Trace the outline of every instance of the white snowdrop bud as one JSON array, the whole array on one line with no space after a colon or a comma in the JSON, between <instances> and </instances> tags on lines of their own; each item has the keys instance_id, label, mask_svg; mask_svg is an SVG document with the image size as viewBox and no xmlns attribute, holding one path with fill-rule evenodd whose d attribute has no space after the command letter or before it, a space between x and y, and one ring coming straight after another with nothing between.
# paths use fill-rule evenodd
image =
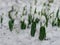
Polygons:
<instances>
[{"instance_id":1,"label":"white snowdrop bud","mask_svg":"<svg viewBox=\"0 0 60 45\"><path fill-rule=\"evenodd\" d=\"M46 19L45 16L42 15L40 20L42 24L42 26L46 23Z\"/></svg>"},{"instance_id":2,"label":"white snowdrop bud","mask_svg":"<svg viewBox=\"0 0 60 45\"><path fill-rule=\"evenodd\" d=\"M35 19L41 17L39 15L35 14L34 17Z\"/></svg>"},{"instance_id":3,"label":"white snowdrop bud","mask_svg":"<svg viewBox=\"0 0 60 45\"><path fill-rule=\"evenodd\" d=\"M54 14L51 14L50 16L49 23L53 23L51 22L55 19Z\"/></svg>"},{"instance_id":4,"label":"white snowdrop bud","mask_svg":"<svg viewBox=\"0 0 60 45\"><path fill-rule=\"evenodd\" d=\"M25 20L25 24L28 25L28 20Z\"/></svg>"},{"instance_id":5,"label":"white snowdrop bud","mask_svg":"<svg viewBox=\"0 0 60 45\"><path fill-rule=\"evenodd\" d=\"M19 19L22 21L24 20L23 16Z\"/></svg>"}]
</instances>

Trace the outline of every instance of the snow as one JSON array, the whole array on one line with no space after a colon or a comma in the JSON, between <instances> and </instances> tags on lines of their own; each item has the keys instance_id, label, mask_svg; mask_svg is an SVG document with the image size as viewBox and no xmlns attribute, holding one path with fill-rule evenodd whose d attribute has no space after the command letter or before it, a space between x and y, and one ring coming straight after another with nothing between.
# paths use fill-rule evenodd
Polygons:
<instances>
[{"instance_id":1,"label":"snow","mask_svg":"<svg viewBox=\"0 0 60 45\"><path fill-rule=\"evenodd\" d=\"M30 35L30 29L25 29L25 30L22 30L20 29L20 20L22 20L25 19L26 20L25 23L27 24L28 22L27 22L27 16L21 17L21 13L22 13L23 8L25 5L27 5L27 11L29 11L30 2L32 4L32 7L33 9L32 9L32 13L34 15L34 9L35 9L35 7L37 8L37 13L38 11L41 11L42 8L42 6L44 2L47 2L47 0L37 0L38 2L36 6L33 4L34 0L32 1L32 0L27 0L27 1L26 0L0 0L0 16L2 16L3 17L3 23L2 23L2 27L0 22L0 45L60 45L60 28L55 26L55 27L52 27L50 23L53 18L53 16L52 16L52 19L49 20L50 21L48 24L48 27L46 28L46 34L48 35L46 37L47 40L43 40L43 41L41 41L38 39L38 36L39 36L39 28L40 28L40 23L37 24L37 30L34 37L31 37L31 35ZM15 22L14 22L14 27L12 32L9 30L9 27L8 27L8 21L9 21L9 18L8 18L8 11L10 11L11 10L11 6L14 5L15 8L17 12L18 11L18 14L17 17L14 17L14 14L15 12L14 11L12 16L15 19ZM51 4L52 5L49 12L53 12L53 11L56 12L58 8L60 8L59 4L60 5L60 0L54 0L54 2ZM43 16L41 17L42 22L45 22L45 17ZM38 17L38 14L35 15L35 18L40 18L40 17ZM4 14L2 15L2 13ZM15 1L17 1L15 2ZM28 13L30 13L28 12ZM43 24L45 24L43 23ZM37 15L37 16L36 16Z\"/></svg>"}]
</instances>

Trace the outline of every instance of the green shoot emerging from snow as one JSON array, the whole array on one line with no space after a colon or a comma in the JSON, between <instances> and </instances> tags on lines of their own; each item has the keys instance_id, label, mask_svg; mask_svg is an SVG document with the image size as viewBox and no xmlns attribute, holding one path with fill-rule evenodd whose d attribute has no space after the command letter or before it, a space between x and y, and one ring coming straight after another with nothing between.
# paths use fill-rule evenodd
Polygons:
<instances>
[{"instance_id":1,"label":"green shoot emerging from snow","mask_svg":"<svg viewBox=\"0 0 60 45\"><path fill-rule=\"evenodd\" d=\"M36 22L33 21L31 27L31 36L34 37L36 30Z\"/></svg>"},{"instance_id":2,"label":"green shoot emerging from snow","mask_svg":"<svg viewBox=\"0 0 60 45\"><path fill-rule=\"evenodd\" d=\"M57 24L56 20L57 19L53 20L52 25L53 26L57 26Z\"/></svg>"},{"instance_id":3,"label":"green shoot emerging from snow","mask_svg":"<svg viewBox=\"0 0 60 45\"><path fill-rule=\"evenodd\" d=\"M3 17L1 15L1 25L3 21Z\"/></svg>"},{"instance_id":4,"label":"green shoot emerging from snow","mask_svg":"<svg viewBox=\"0 0 60 45\"><path fill-rule=\"evenodd\" d=\"M28 15L28 25L32 23L32 16L30 15Z\"/></svg>"},{"instance_id":5,"label":"green shoot emerging from snow","mask_svg":"<svg viewBox=\"0 0 60 45\"><path fill-rule=\"evenodd\" d=\"M56 14L57 22L58 27L60 27L60 20L58 16L59 14L59 9L58 9Z\"/></svg>"},{"instance_id":6,"label":"green shoot emerging from snow","mask_svg":"<svg viewBox=\"0 0 60 45\"><path fill-rule=\"evenodd\" d=\"M52 26L57 26L60 27L60 20L58 16L59 15L59 9L57 11L55 20L52 22ZM56 20L56 19L58 19ZM56 22L55 21L56 21Z\"/></svg>"},{"instance_id":7,"label":"green shoot emerging from snow","mask_svg":"<svg viewBox=\"0 0 60 45\"><path fill-rule=\"evenodd\" d=\"M11 14L10 16L11 11L8 12L8 16L11 20L12 19Z\"/></svg>"},{"instance_id":8,"label":"green shoot emerging from snow","mask_svg":"<svg viewBox=\"0 0 60 45\"><path fill-rule=\"evenodd\" d=\"M58 9L56 14L56 18L58 18L59 13L59 9Z\"/></svg>"},{"instance_id":9,"label":"green shoot emerging from snow","mask_svg":"<svg viewBox=\"0 0 60 45\"><path fill-rule=\"evenodd\" d=\"M34 13L34 14L38 13L36 11L36 7Z\"/></svg>"},{"instance_id":10,"label":"green shoot emerging from snow","mask_svg":"<svg viewBox=\"0 0 60 45\"><path fill-rule=\"evenodd\" d=\"M46 23L46 28L48 25L48 18L46 14L45 15L46 21L45 25Z\"/></svg>"},{"instance_id":11,"label":"green shoot emerging from snow","mask_svg":"<svg viewBox=\"0 0 60 45\"><path fill-rule=\"evenodd\" d=\"M58 17L58 27L60 27L60 19Z\"/></svg>"},{"instance_id":12,"label":"green shoot emerging from snow","mask_svg":"<svg viewBox=\"0 0 60 45\"><path fill-rule=\"evenodd\" d=\"M46 27L42 26L40 28L39 38L40 40L44 40L46 37L46 33L45 28Z\"/></svg>"},{"instance_id":13,"label":"green shoot emerging from snow","mask_svg":"<svg viewBox=\"0 0 60 45\"><path fill-rule=\"evenodd\" d=\"M8 13L8 17L11 19L12 19L11 15L11 11L12 13L14 9L13 9L13 5L12 7L12 11L11 9Z\"/></svg>"},{"instance_id":14,"label":"green shoot emerging from snow","mask_svg":"<svg viewBox=\"0 0 60 45\"><path fill-rule=\"evenodd\" d=\"M11 32L13 29L14 21L15 20L11 19L8 24L9 24L9 28Z\"/></svg>"},{"instance_id":15,"label":"green shoot emerging from snow","mask_svg":"<svg viewBox=\"0 0 60 45\"><path fill-rule=\"evenodd\" d=\"M21 21L21 29L26 29L26 25L24 21Z\"/></svg>"},{"instance_id":16,"label":"green shoot emerging from snow","mask_svg":"<svg viewBox=\"0 0 60 45\"><path fill-rule=\"evenodd\" d=\"M22 13L23 17L25 15L27 15L26 5L23 9Z\"/></svg>"}]
</instances>

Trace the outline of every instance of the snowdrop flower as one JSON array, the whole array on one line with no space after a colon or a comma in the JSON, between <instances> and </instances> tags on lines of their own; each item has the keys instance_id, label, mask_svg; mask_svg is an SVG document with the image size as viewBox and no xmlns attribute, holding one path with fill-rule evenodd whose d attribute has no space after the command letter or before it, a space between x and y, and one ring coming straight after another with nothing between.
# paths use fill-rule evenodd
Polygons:
<instances>
[{"instance_id":1,"label":"snowdrop flower","mask_svg":"<svg viewBox=\"0 0 60 45\"><path fill-rule=\"evenodd\" d=\"M28 25L28 20L25 20L25 24Z\"/></svg>"},{"instance_id":2,"label":"snowdrop flower","mask_svg":"<svg viewBox=\"0 0 60 45\"><path fill-rule=\"evenodd\" d=\"M52 22L55 18L54 14L51 14L49 18L49 22L52 23Z\"/></svg>"},{"instance_id":3,"label":"snowdrop flower","mask_svg":"<svg viewBox=\"0 0 60 45\"><path fill-rule=\"evenodd\" d=\"M28 20L28 17L26 15L21 17L21 21L26 20Z\"/></svg>"},{"instance_id":4,"label":"snowdrop flower","mask_svg":"<svg viewBox=\"0 0 60 45\"><path fill-rule=\"evenodd\" d=\"M35 20L37 17L39 20L40 16L37 14L35 14L34 16Z\"/></svg>"},{"instance_id":5,"label":"snowdrop flower","mask_svg":"<svg viewBox=\"0 0 60 45\"><path fill-rule=\"evenodd\" d=\"M46 22L46 20L45 16L42 15L40 19L40 20L42 24L43 27Z\"/></svg>"}]
</instances>

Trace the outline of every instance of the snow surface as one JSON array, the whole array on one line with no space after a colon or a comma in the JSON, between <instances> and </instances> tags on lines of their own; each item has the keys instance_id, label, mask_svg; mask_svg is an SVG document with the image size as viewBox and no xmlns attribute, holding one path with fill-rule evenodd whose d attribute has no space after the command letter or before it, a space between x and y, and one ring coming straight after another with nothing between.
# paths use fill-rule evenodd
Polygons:
<instances>
[{"instance_id":1,"label":"snow surface","mask_svg":"<svg viewBox=\"0 0 60 45\"><path fill-rule=\"evenodd\" d=\"M36 6L33 4L34 0L0 0L0 17L2 15L3 18L3 22L1 26L1 23L0 23L0 45L60 45L60 28L59 28L55 26L55 27L52 27L50 23L48 23L49 24L48 27L46 28L46 34L47 34L47 37L46 37L48 40L43 40L43 41L41 41L38 39L38 36L39 36L39 28L40 28L40 25L39 24L37 24L37 30L36 33L34 37L31 37L31 35L30 35L30 29L25 29L25 30L22 30L20 29L20 20L22 20L22 18L26 19L25 23L26 22L27 25L28 22L27 22L27 17L25 16L24 17L21 17L22 11L24 6L27 5L27 10L29 14L29 9L30 7L29 6L30 6L30 2L32 4L32 7L33 7L32 14L35 14L33 13L34 12L34 8L37 7L37 13L38 11L41 11L43 3L46 2L47 3L47 0L37 0L38 2ZM14 12L12 13L13 15L12 15L13 19L15 19L15 22L14 22L14 28L12 32L11 33L8 26L8 21L9 21L9 18L8 18L8 11L10 11L11 10L11 7L13 5L15 10L16 9L16 11L18 11L18 14L17 17L16 16L14 16ZM60 8L60 0L54 0L54 2L51 4L50 12L53 12L53 11L56 12L58 8ZM44 19L45 19L43 16L41 19L43 18L42 23L43 21L45 22ZM50 19L50 22L51 22L51 20L53 19L53 16L52 16L52 19ZM2 15L2 13L5 13ZM40 18L37 16L37 17ZM14 16L14 17L13 16ZM36 17L36 16L35 17Z\"/></svg>"}]
</instances>

